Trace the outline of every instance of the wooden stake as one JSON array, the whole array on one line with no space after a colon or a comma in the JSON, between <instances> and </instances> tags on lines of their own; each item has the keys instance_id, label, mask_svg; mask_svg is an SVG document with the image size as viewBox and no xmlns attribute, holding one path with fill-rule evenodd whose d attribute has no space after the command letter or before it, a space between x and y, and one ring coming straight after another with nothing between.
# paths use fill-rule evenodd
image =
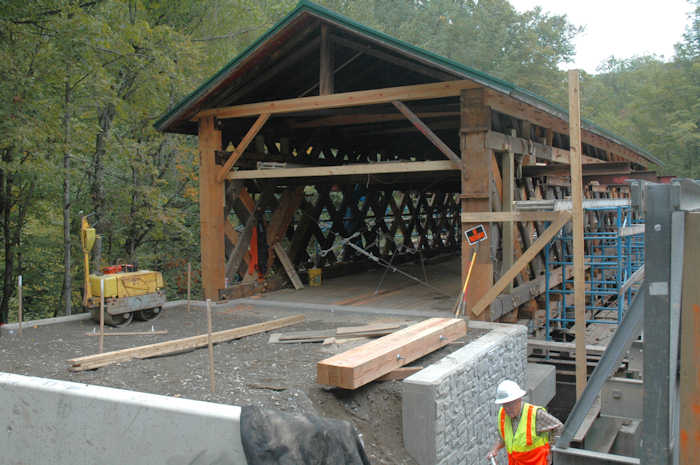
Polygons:
<instances>
[{"instance_id":1,"label":"wooden stake","mask_svg":"<svg viewBox=\"0 0 700 465\"><path fill-rule=\"evenodd\" d=\"M20 274L18 277L18 297L19 301L18 314L18 336L22 336L23 309L23 305L22 284L22 277Z\"/></svg>"},{"instance_id":2,"label":"wooden stake","mask_svg":"<svg viewBox=\"0 0 700 465\"><path fill-rule=\"evenodd\" d=\"M104 279L101 279L100 282L100 322L99 320L100 325L99 348L99 353L103 353L104 337Z\"/></svg>"},{"instance_id":3,"label":"wooden stake","mask_svg":"<svg viewBox=\"0 0 700 465\"><path fill-rule=\"evenodd\" d=\"M210 299L207 299L206 302L207 310L208 328L207 339L209 359L209 366L210 384L211 392L214 393L215 391L215 381L214 362L214 358L212 336L212 317L210 303Z\"/></svg>"},{"instance_id":4,"label":"wooden stake","mask_svg":"<svg viewBox=\"0 0 700 465\"><path fill-rule=\"evenodd\" d=\"M191 262L188 262L187 269L187 310L188 314L190 312L191 302Z\"/></svg>"},{"instance_id":5,"label":"wooden stake","mask_svg":"<svg viewBox=\"0 0 700 465\"><path fill-rule=\"evenodd\" d=\"M569 83L570 170L571 182L573 245L574 277L575 328L576 354L576 386L577 400L581 397L587 381L586 353L585 342L585 286L584 243L583 235L584 231L582 199L583 195L581 153L580 91L578 70L570 70L568 74Z\"/></svg>"}]
</instances>

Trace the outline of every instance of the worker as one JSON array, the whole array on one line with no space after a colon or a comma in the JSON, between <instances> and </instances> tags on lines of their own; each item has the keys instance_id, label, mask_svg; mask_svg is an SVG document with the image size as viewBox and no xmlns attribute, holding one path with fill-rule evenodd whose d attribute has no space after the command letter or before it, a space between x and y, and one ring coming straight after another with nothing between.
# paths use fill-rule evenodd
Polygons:
<instances>
[{"instance_id":1,"label":"worker","mask_svg":"<svg viewBox=\"0 0 700 465\"><path fill-rule=\"evenodd\" d=\"M550 434L557 438L563 425L558 419L546 412L545 408L532 405L523 401L526 392L520 388L516 382L509 380L504 380L497 386L497 396L495 403L501 406L498 415L498 425L499 439L488 454L487 459L494 458L500 449L505 447L508 454L508 465L549 465L550 461Z\"/></svg>"}]
</instances>

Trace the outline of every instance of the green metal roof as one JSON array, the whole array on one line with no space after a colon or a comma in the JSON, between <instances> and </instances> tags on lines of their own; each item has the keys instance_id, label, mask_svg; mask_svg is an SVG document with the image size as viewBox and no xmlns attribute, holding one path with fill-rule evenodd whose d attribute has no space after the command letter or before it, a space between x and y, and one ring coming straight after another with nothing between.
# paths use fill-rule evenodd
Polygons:
<instances>
[{"instance_id":1,"label":"green metal roof","mask_svg":"<svg viewBox=\"0 0 700 465\"><path fill-rule=\"evenodd\" d=\"M383 43L394 47L405 53L418 57L445 70L521 100L563 120L568 121L568 111L527 90L501 79L410 44L364 25L326 8L307 0L301 0L293 10L219 71L181 101L154 124L155 128L162 131L167 131L171 123L185 116L199 100L207 96L209 92L224 80L247 58L269 39L302 15L309 14L350 29ZM647 151L600 127L588 120L582 118L582 127L604 137L637 153L653 163L663 167L663 163Z\"/></svg>"}]
</instances>

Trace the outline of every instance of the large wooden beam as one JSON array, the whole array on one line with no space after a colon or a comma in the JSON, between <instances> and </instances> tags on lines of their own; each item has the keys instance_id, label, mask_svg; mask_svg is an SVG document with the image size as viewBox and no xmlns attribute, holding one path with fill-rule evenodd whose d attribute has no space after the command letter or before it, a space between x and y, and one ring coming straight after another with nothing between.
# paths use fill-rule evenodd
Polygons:
<instances>
[{"instance_id":1,"label":"large wooden beam","mask_svg":"<svg viewBox=\"0 0 700 465\"><path fill-rule=\"evenodd\" d=\"M224 223L224 184L216 181L217 167L215 160L215 152L221 149L221 133L215 126L215 117L206 117L199 120L199 145L200 157L199 178L200 232L202 286L205 298L214 300L218 300L218 291L225 286L225 272L224 268L225 252Z\"/></svg>"},{"instance_id":2,"label":"large wooden beam","mask_svg":"<svg viewBox=\"0 0 700 465\"><path fill-rule=\"evenodd\" d=\"M227 178L233 180L249 179L306 177L333 176L342 176L364 174L379 174L413 172L442 171L459 170L452 161L438 161L412 162L395 162L341 165L335 166L322 166L303 168L285 168L258 170L242 170L229 173Z\"/></svg>"},{"instance_id":3,"label":"large wooden beam","mask_svg":"<svg viewBox=\"0 0 700 465\"><path fill-rule=\"evenodd\" d=\"M472 81L466 80L453 81L378 89L299 98L248 104L210 109L200 111L192 120L197 120L205 116L214 116L220 119L256 116L264 113L279 114L292 112L379 104L384 103L390 103L395 100L420 100L458 96L463 89L472 89L481 87Z\"/></svg>"},{"instance_id":4,"label":"large wooden beam","mask_svg":"<svg viewBox=\"0 0 700 465\"><path fill-rule=\"evenodd\" d=\"M349 389L356 389L388 373L432 352L465 335L467 330L466 323L463 319L431 318L342 353L321 361L317 365L317 383Z\"/></svg>"},{"instance_id":5,"label":"large wooden beam","mask_svg":"<svg viewBox=\"0 0 700 465\"><path fill-rule=\"evenodd\" d=\"M602 163L588 164L584 162L582 166L582 173L583 177L591 175L628 174L632 172L630 162L620 162ZM570 176L570 168L562 164L551 164L546 166L536 165L523 166L522 173L523 177L558 176Z\"/></svg>"},{"instance_id":6,"label":"large wooden beam","mask_svg":"<svg viewBox=\"0 0 700 465\"><path fill-rule=\"evenodd\" d=\"M497 151L512 151L517 154L527 155L534 157L531 161L534 163L536 159L549 161L569 165L570 155L568 150L554 147L522 138L493 131L490 131L487 135L487 147ZM582 155L583 162L587 164L604 164L608 162L593 157Z\"/></svg>"},{"instance_id":7,"label":"large wooden beam","mask_svg":"<svg viewBox=\"0 0 700 465\"><path fill-rule=\"evenodd\" d=\"M223 182L231 169L235 163L243 154L270 116L270 113L264 113L259 115L259 116L253 125L246 134L241 142L238 146L226 161L219 171L216 178L217 182Z\"/></svg>"},{"instance_id":8,"label":"large wooden beam","mask_svg":"<svg viewBox=\"0 0 700 465\"><path fill-rule=\"evenodd\" d=\"M481 315L484 311L491 303L507 286L515 277L544 247L571 218L571 213L562 211L559 215L558 219L552 223L532 245L524 252L507 272L503 274L500 278L475 305L472 311L477 315Z\"/></svg>"},{"instance_id":9,"label":"large wooden beam","mask_svg":"<svg viewBox=\"0 0 700 465\"><path fill-rule=\"evenodd\" d=\"M309 128L324 127L343 126L360 125L374 123L382 123L405 120L404 116L400 114L368 113L360 114L346 114L329 116L302 122L290 122L289 126L292 128ZM458 117L460 113L452 111L426 111L415 113L418 117L423 119L434 118Z\"/></svg>"},{"instance_id":10,"label":"large wooden beam","mask_svg":"<svg viewBox=\"0 0 700 465\"><path fill-rule=\"evenodd\" d=\"M463 212L461 215L461 221L464 223L517 222L546 221L551 222L559 219L559 212L551 211L500 211L498 212Z\"/></svg>"},{"instance_id":11,"label":"large wooden beam","mask_svg":"<svg viewBox=\"0 0 700 465\"><path fill-rule=\"evenodd\" d=\"M576 387L577 399L581 397L587 381L587 374L585 340L586 317L585 300L584 228L583 203L582 166L580 159L581 151L580 92L579 75L578 70L570 70L568 74L569 84L570 149L571 159L570 168L572 207L573 250L574 284L575 323L576 361Z\"/></svg>"},{"instance_id":12,"label":"large wooden beam","mask_svg":"<svg viewBox=\"0 0 700 465\"><path fill-rule=\"evenodd\" d=\"M492 177L491 167L493 154L486 144L487 133L491 128L491 109L486 105L484 89L464 90L461 95L461 151L463 166L461 205L461 212L491 212L490 188ZM479 315L470 310L490 289L493 282L493 263L490 256L490 240L488 239L480 243L467 291L466 304L470 317L479 319ZM462 232L460 236L461 248L461 261L462 283L465 282L469 263L473 252L462 234L475 224L462 223ZM486 225L487 231L491 230Z\"/></svg>"},{"instance_id":13,"label":"large wooden beam","mask_svg":"<svg viewBox=\"0 0 700 465\"><path fill-rule=\"evenodd\" d=\"M457 169L461 169L461 159L453 152L451 148L440 139L419 117L404 104L399 101L392 101L393 105L432 143L435 147L449 159L453 161Z\"/></svg>"},{"instance_id":14,"label":"large wooden beam","mask_svg":"<svg viewBox=\"0 0 700 465\"><path fill-rule=\"evenodd\" d=\"M503 171L502 176L502 197L501 210L505 213L513 213L513 208L515 181L515 155L514 151L510 150L503 153L502 160ZM503 226L502 253L502 266L506 271L512 267L514 256L514 233L515 225L507 221ZM513 289L512 282L506 287L505 291L511 293ZM511 135L515 135L514 128Z\"/></svg>"},{"instance_id":15,"label":"large wooden beam","mask_svg":"<svg viewBox=\"0 0 700 465\"><path fill-rule=\"evenodd\" d=\"M329 95L334 93L334 62L333 43L329 33L327 24L321 24L321 31L320 62L319 69L319 95Z\"/></svg>"}]
</instances>

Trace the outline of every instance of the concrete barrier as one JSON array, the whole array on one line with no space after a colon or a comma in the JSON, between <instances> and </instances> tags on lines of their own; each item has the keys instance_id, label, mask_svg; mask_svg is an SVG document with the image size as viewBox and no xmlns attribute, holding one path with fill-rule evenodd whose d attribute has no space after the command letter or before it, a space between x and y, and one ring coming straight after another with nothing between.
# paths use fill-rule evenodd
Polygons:
<instances>
[{"instance_id":1,"label":"concrete barrier","mask_svg":"<svg viewBox=\"0 0 700 465\"><path fill-rule=\"evenodd\" d=\"M504 379L511 379L525 387L526 369L527 332L525 326L469 321L469 328L491 331L403 381L402 414L404 446L419 465L449 465L456 464L479 465L486 463L486 455L497 439L497 416L498 406L494 403L497 385ZM506 463L505 452L500 452L497 463Z\"/></svg>"},{"instance_id":2,"label":"concrete barrier","mask_svg":"<svg viewBox=\"0 0 700 465\"><path fill-rule=\"evenodd\" d=\"M155 464L180 465L247 465L240 438L240 407L210 403L123 390L5 373L0 372L0 463L10 465L50 463L54 465L79 465L110 464L150 465Z\"/></svg>"}]
</instances>

